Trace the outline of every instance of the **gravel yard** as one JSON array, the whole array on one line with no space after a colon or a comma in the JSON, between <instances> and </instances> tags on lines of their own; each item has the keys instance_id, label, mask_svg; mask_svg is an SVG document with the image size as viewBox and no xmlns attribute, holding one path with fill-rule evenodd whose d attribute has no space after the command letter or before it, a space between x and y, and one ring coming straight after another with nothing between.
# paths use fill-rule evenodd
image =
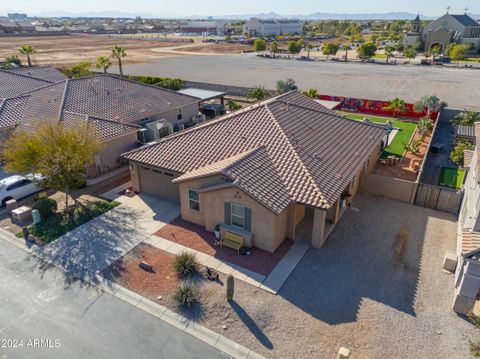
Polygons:
<instances>
[{"instance_id":1,"label":"gravel yard","mask_svg":"<svg viewBox=\"0 0 480 359\"><path fill-rule=\"evenodd\" d=\"M202 324L270 358L334 358L340 345L351 349L353 358L469 358L469 340L479 339L479 332L469 323L452 312L453 288L453 275L442 271L442 259L446 250L455 250L456 220L450 215L381 198L361 194L355 199L354 206L359 210L348 210L322 250L310 249L294 271L277 296L236 281L234 302L228 303L225 298L224 277L217 283L207 283L202 290Z\"/></svg>"}]
</instances>

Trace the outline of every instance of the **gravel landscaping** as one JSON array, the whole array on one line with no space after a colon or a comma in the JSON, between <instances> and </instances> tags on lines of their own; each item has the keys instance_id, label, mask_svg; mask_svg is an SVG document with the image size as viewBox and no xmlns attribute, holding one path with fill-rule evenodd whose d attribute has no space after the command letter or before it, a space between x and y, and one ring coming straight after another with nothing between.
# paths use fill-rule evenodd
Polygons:
<instances>
[{"instance_id":1,"label":"gravel landscaping","mask_svg":"<svg viewBox=\"0 0 480 359\"><path fill-rule=\"evenodd\" d=\"M360 211L348 210L322 250L310 249L276 296L236 280L234 301L229 303L225 299L224 277L217 283L206 283L201 290L202 306L200 323L269 358L334 358L341 345L353 350L351 358L469 358L469 341L479 337L476 329L464 319L457 316L451 309L453 297L453 275L442 271L442 259L446 250L454 250L456 227L454 216L385 199L361 194L355 200L354 205Z\"/></svg>"}]
</instances>

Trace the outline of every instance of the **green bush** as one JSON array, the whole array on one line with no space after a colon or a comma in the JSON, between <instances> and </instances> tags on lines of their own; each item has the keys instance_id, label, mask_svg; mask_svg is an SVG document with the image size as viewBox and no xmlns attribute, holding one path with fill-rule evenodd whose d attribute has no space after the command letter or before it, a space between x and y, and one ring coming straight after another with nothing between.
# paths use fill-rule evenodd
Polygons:
<instances>
[{"instance_id":1,"label":"green bush","mask_svg":"<svg viewBox=\"0 0 480 359\"><path fill-rule=\"evenodd\" d=\"M42 218L47 218L55 214L58 208L58 205L56 201L52 199L48 198L42 198L44 199L40 199L34 203L33 208L38 210Z\"/></svg>"},{"instance_id":2,"label":"green bush","mask_svg":"<svg viewBox=\"0 0 480 359\"><path fill-rule=\"evenodd\" d=\"M174 269L176 273L179 278L185 278L190 277L195 274L199 272L199 263L197 262L195 254L192 254L187 252L183 252L176 256L174 264Z\"/></svg>"},{"instance_id":3,"label":"green bush","mask_svg":"<svg viewBox=\"0 0 480 359\"><path fill-rule=\"evenodd\" d=\"M474 342L470 341L470 350L471 354L475 357L480 357L480 342Z\"/></svg>"},{"instance_id":4,"label":"green bush","mask_svg":"<svg viewBox=\"0 0 480 359\"><path fill-rule=\"evenodd\" d=\"M198 294L195 287L192 283L183 283L174 293L173 297L175 301L179 307L190 307L198 302Z\"/></svg>"}]
</instances>

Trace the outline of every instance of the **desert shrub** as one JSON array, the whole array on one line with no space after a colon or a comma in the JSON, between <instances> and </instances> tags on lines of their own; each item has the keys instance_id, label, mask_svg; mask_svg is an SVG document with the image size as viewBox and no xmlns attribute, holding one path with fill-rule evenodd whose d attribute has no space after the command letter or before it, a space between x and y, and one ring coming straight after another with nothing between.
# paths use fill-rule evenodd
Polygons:
<instances>
[{"instance_id":1,"label":"desert shrub","mask_svg":"<svg viewBox=\"0 0 480 359\"><path fill-rule=\"evenodd\" d=\"M174 293L173 298L179 307L190 307L195 304L198 300L198 294L194 284L190 283L182 283L179 287Z\"/></svg>"},{"instance_id":2,"label":"desert shrub","mask_svg":"<svg viewBox=\"0 0 480 359\"><path fill-rule=\"evenodd\" d=\"M40 199L33 204L33 208L38 210L42 218L47 218L55 214L58 208L58 205L56 201L50 198L42 198L44 199Z\"/></svg>"},{"instance_id":3,"label":"desert shrub","mask_svg":"<svg viewBox=\"0 0 480 359\"><path fill-rule=\"evenodd\" d=\"M186 252L183 252L176 256L174 264L174 269L176 273L179 278L185 278L190 277L195 274L199 272L199 263L197 262L195 254L190 253Z\"/></svg>"},{"instance_id":4,"label":"desert shrub","mask_svg":"<svg viewBox=\"0 0 480 359\"><path fill-rule=\"evenodd\" d=\"M470 341L470 351L473 356L479 358L480 356L480 342L474 342Z\"/></svg>"}]
</instances>

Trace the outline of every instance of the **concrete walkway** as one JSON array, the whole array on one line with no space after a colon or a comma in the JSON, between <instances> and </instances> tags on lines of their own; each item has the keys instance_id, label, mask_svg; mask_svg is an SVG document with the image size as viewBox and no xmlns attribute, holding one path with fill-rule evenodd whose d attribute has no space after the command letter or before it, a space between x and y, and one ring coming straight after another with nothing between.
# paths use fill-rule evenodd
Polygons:
<instances>
[{"instance_id":1,"label":"concrete walkway","mask_svg":"<svg viewBox=\"0 0 480 359\"><path fill-rule=\"evenodd\" d=\"M207 266L227 275L231 274L235 278L253 286L269 292L276 295L280 289L308 249L309 245L304 242L295 242L269 275L265 276L231 263L223 261L199 251L190 248L157 236L152 235L143 242L157 248L174 255L184 252L195 254L198 261L202 266Z\"/></svg>"},{"instance_id":2,"label":"concrete walkway","mask_svg":"<svg viewBox=\"0 0 480 359\"><path fill-rule=\"evenodd\" d=\"M97 271L101 271L128 252L149 236L164 226L180 214L179 204L144 195L140 195L130 198L125 196L121 197L121 205L86 223L38 250L43 257L78 277L84 279L91 278Z\"/></svg>"}]
</instances>

